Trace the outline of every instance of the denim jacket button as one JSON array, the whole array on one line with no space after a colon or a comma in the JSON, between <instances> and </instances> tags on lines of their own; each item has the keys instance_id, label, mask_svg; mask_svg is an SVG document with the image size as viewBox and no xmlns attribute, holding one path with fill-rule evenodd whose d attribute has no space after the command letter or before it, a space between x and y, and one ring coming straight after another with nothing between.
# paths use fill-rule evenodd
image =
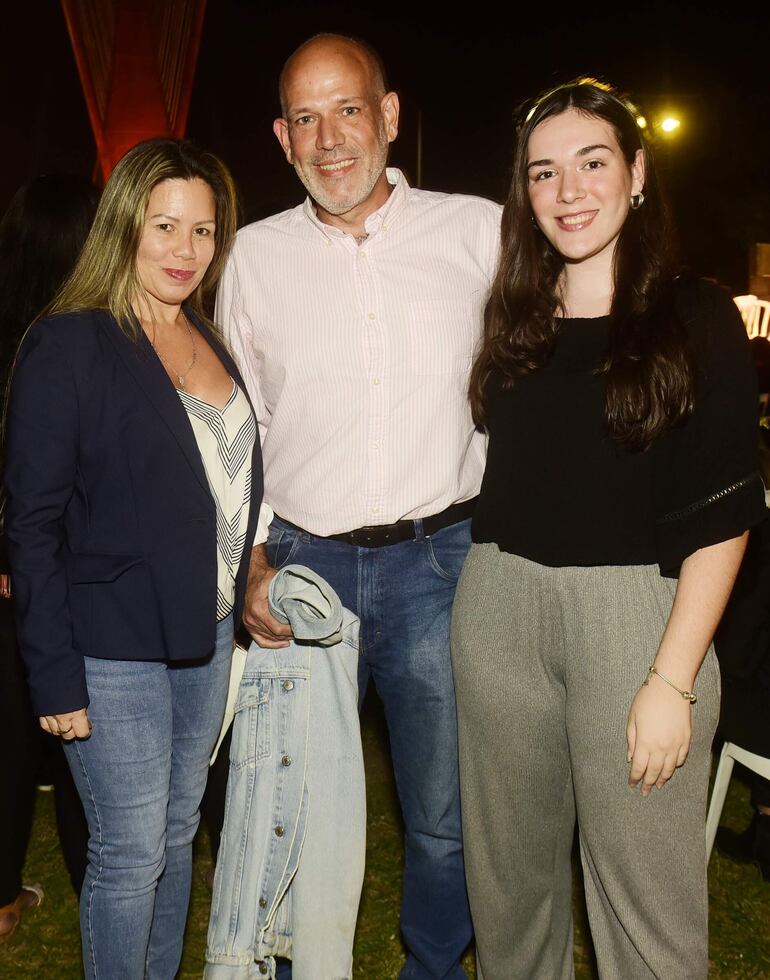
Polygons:
<instances>
[{"instance_id":1,"label":"denim jacket button","mask_svg":"<svg viewBox=\"0 0 770 980\"><path fill-rule=\"evenodd\" d=\"M274 828L274 832L276 836L280 838L284 835L284 830L283 826L279 825Z\"/></svg>"},{"instance_id":2,"label":"denim jacket button","mask_svg":"<svg viewBox=\"0 0 770 980\"><path fill-rule=\"evenodd\" d=\"M289 691L293 690L294 686L294 682L291 680L285 680L282 686L285 691Z\"/></svg>"},{"instance_id":3,"label":"denim jacket button","mask_svg":"<svg viewBox=\"0 0 770 980\"><path fill-rule=\"evenodd\" d=\"M267 904L266 900L264 897L260 897L258 901L258 904L261 909L265 908Z\"/></svg>"},{"instance_id":4,"label":"denim jacket button","mask_svg":"<svg viewBox=\"0 0 770 980\"><path fill-rule=\"evenodd\" d=\"M293 761L289 755L284 755L281 759L281 763L285 768L291 765Z\"/></svg>"},{"instance_id":5,"label":"denim jacket button","mask_svg":"<svg viewBox=\"0 0 770 980\"><path fill-rule=\"evenodd\" d=\"M268 973L269 969L267 965L263 962L262 961L259 965L259 970L260 974L266 975Z\"/></svg>"}]
</instances>

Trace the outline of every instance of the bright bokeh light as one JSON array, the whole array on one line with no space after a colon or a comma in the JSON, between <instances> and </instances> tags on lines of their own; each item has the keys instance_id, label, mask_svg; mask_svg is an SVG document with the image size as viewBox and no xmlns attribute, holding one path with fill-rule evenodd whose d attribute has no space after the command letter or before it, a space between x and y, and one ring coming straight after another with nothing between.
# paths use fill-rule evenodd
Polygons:
<instances>
[{"instance_id":1,"label":"bright bokeh light","mask_svg":"<svg viewBox=\"0 0 770 980\"><path fill-rule=\"evenodd\" d=\"M645 129L647 126L647 121L645 117L639 114L636 119L637 126L641 129Z\"/></svg>"},{"instance_id":2,"label":"bright bokeh light","mask_svg":"<svg viewBox=\"0 0 770 980\"><path fill-rule=\"evenodd\" d=\"M666 133L673 133L680 128L681 122L678 118L669 115L669 116L664 117L660 124L660 128Z\"/></svg>"}]
</instances>

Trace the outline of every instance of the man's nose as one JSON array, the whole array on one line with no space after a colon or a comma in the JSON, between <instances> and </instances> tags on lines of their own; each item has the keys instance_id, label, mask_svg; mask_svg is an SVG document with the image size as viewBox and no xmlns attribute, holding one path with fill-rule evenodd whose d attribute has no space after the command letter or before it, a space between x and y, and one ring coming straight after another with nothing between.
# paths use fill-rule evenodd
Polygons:
<instances>
[{"instance_id":1,"label":"man's nose","mask_svg":"<svg viewBox=\"0 0 770 980\"><path fill-rule=\"evenodd\" d=\"M344 142L344 135L341 131L334 117L328 118L322 117L317 128L317 134L316 145L318 149L331 150Z\"/></svg>"}]
</instances>

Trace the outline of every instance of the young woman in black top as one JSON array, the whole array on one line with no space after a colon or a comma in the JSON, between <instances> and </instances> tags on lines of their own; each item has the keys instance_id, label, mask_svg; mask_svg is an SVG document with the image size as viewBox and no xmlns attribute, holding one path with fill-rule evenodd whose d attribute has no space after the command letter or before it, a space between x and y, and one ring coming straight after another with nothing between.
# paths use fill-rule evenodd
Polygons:
<instances>
[{"instance_id":1,"label":"young woman in black top","mask_svg":"<svg viewBox=\"0 0 770 980\"><path fill-rule=\"evenodd\" d=\"M472 370L471 397L476 420L489 432L488 464L473 525L474 543L459 585L453 621L453 661L459 713L464 840L480 975L485 980L573 977L570 851L577 816L589 916L601 976L616 978L705 978L708 966L705 812L711 743L719 710L719 676L711 641L743 554L747 529L764 516L764 497L756 459L756 388L745 333L731 299L709 284L677 276L670 256L670 239L651 157L631 108L603 84L585 78L547 93L534 102L520 129L502 228L502 255L486 312L484 344Z\"/></svg>"}]
</instances>

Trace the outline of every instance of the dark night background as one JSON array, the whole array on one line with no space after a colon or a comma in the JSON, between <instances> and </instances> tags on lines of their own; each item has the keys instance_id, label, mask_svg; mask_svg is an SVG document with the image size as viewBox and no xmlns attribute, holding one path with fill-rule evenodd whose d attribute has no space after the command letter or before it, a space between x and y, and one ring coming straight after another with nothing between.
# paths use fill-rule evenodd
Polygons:
<instances>
[{"instance_id":1,"label":"dark night background","mask_svg":"<svg viewBox=\"0 0 770 980\"><path fill-rule=\"evenodd\" d=\"M423 121L423 187L473 193L501 200L505 193L512 139L511 114L516 104L550 85L584 73L606 78L630 94L648 117L668 106L680 111L684 123L678 137L655 146L686 257L693 270L719 278L738 292L746 290L749 242L770 240L770 4L721 4L710 14L698 3L623 5L577 0L569 5L543 2L504 6L480 1L462 4L457 14L439 3L360 4L209 0L188 125L188 135L229 162L241 190L244 218L250 221L298 203L303 195L270 130L277 109L276 80L283 60L299 42L320 29L364 36L381 51L402 104L401 133L391 160L415 179L417 112ZM58 171L92 174L95 150L63 16L57 0L28 0L3 14L4 56L0 60L2 161L0 165L0 213L19 184L36 173Z\"/></svg>"}]
</instances>

